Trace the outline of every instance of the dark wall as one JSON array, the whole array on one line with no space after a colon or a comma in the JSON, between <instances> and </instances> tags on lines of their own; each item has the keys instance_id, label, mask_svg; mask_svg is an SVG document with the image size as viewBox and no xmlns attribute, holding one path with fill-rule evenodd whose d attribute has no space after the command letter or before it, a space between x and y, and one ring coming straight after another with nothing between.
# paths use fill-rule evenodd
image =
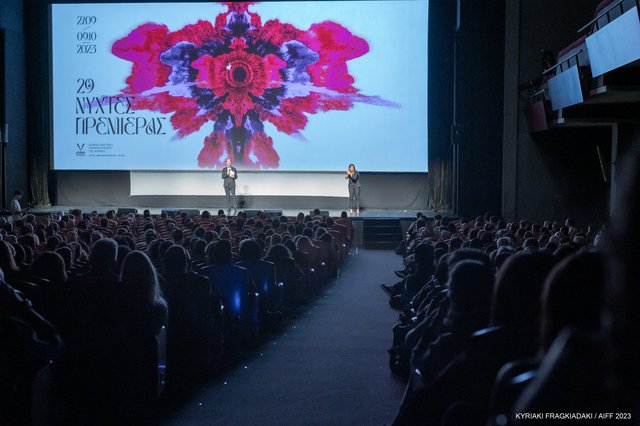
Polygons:
<instances>
[{"instance_id":1,"label":"dark wall","mask_svg":"<svg viewBox=\"0 0 640 426\"><path fill-rule=\"evenodd\" d=\"M0 5L0 26L4 34L3 54L1 58L4 78L0 83L0 124L9 123L9 138L6 150L6 185L7 193L4 199L7 206L14 189L20 189L28 196L27 177L27 126L26 105L27 101L25 73L25 54L26 50L23 27L23 9L21 0L1 0ZM24 201L29 201L27 196Z\"/></svg>"},{"instance_id":2,"label":"dark wall","mask_svg":"<svg viewBox=\"0 0 640 426\"><path fill-rule=\"evenodd\" d=\"M460 24L456 36L455 99L455 124L458 130L451 140L459 148L457 174L458 180L456 200L458 213L462 215L477 215L489 210L499 211L501 198L501 168L503 113L504 31L504 0L495 0L479 2L475 0L460 0L459 20Z\"/></svg>"},{"instance_id":3,"label":"dark wall","mask_svg":"<svg viewBox=\"0 0 640 426\"><path fill-rule=\"evenodd\" d=\"M520 33L506 36L518 37L518 43L506 51L506 68L517 70L517 75L505 76L505 116L509 116L509 109L514 108L515 122L512 127L506 121L504 140L507 155L503 164L504 181L503 214L508 217L521 217L533 220L556 219L575 217L580 222L604 222L608 215L609 183L604 180L596 147L600 148L606 175L610 172L611 127L555 129L541 134L529 134L524 111L528 98L526 83L540 76L543 70L541 53L543 49L557 52L578 38L577 31L592 18L598 0L565 0L561 2L550 0L522 1L515 0L507 9L507 28L516 29Z\"/></svg>"}]
</instances>

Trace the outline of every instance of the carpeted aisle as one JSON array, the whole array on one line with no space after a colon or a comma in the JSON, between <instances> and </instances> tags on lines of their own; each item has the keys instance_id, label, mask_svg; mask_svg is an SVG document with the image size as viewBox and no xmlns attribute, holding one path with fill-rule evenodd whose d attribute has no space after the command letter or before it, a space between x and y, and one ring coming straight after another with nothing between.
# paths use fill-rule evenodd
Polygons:
<instances>
[{"instance_id":1,"label":"carpeted aisle","mask_svg":"<svg viewBox=\"0 0 640 426\"><path fill-rule=\"evenodd\" d=\"M391 251L375 251L361 250L347 261L338 280L331 283L309 307L281 333L262 345L237 368L223 373L209 384L191 401L161 423L168 425L382 425L390 423L398 406L404 390L404 384L390 373L387 366L388 356L386 349L390 346L392 335L391 328L397 319L397 313L388 307L386 296L379 287L380 282L394 282L393 270L400 266L400 258Z\"/></svg>"}]
</instances>

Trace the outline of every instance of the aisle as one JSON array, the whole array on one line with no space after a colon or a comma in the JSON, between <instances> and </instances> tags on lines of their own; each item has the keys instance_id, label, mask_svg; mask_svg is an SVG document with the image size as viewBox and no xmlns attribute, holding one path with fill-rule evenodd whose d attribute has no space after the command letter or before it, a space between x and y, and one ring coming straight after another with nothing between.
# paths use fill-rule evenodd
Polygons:
<instances>
[{"instance_id":1,"label":"aisle","mask_svg":"<svg viewBox=\"0 0 640 426\"><path fill-rule=\"evenodd\" d=\"M394 281L393 270L399 266L400 258L391 251L374 251L360 250L359 254L351 256L338 280L329 284L324 293L313 301L306 311L280 334L258 348L255 354L233 370L225 372L211 383L194 399L162 423L168 425L381 425L391 422L405 386L389 372L387 350L391 341L391 328L397 318L397 312L388 308L387 298L377 284Z\"/></svg>"}]
</instances>

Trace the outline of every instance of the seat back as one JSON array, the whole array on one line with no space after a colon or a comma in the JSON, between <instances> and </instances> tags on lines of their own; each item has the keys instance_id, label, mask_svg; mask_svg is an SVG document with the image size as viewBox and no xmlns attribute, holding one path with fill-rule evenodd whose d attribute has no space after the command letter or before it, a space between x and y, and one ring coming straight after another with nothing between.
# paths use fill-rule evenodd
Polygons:
<instances>
[{"instance_id":1,"label":"seat back","mask_svg":"<svg viewBox=\"0 0 640 426\"><path fill-rule=\"evenodd\" d=\"M202 269L202 274L209 277L213 291L221 298L224 307L225 317L231 326L239 329L242 333L257 334L259 322L259 295L250 277L248 270L239 266L228 264L222 265L211 265Z\"/></svg>"},{"instance_id":2,"label":"seat back","mask_svg":"<svg viewBox=\"0 0 640 426\"><path fill-rule=\"evenodd\" d=\"M223 313L221 301L211 288L208 277L195 273L173 273L164 275L163 293L169 305L169 317L167 335L167 379L169 383L176 382L187 385L211 372L220 365L222 354L222 343Z\"/></svg>"},{"instance_id":3,"label":"seat back","mask_svg":"<svg viewBox=\"0 0 640 426\"><path fill-rule=\"evenodd\" d=\"M276 270L275 265L271 262L263 260L252 261L254 262L242 261L235 264L248 270L255 285L260 295L261 307L266 311L263 313L283 311L283 283L276 281Z\"/></svg>"}]
</instances>

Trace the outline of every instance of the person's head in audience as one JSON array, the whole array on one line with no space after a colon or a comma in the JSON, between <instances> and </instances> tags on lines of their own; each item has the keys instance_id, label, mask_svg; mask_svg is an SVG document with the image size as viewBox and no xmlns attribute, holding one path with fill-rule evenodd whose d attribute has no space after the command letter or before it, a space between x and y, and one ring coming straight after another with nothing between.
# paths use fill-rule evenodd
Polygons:
<instances>
[{"instance_id":1,"label":"person's head in audience","mask_svg":"<svg viewBox=\"0 0 640 426\"><path fill-rule=\"evenodd\" d=\"M68 271L73 267L74 263L74 258L72 249L68 246L63 246L55 249L55 252L59 254L62 258L64 261L65 265L65 269Z\"/></svg>"},{"instance_id":2,"label":"person's head in audience","mask_svg":"<svg viewBox=\"0 0 640 426\"><path fill-rule=\"evenodd\" d=\"M219 241L211 243L207 246L207 254L209 263L221 265L222 264L232 264L232 250L231 241L224 239L219 240Z\"/></svg>"},{"instance_id":3,"label":"person's head in audience","mask_svg":"<svg viewBox=\"0 0 640 426\"><path fill-rule=\"evenodd\" d=\"M239 256L242 261L253 262L259 260L261 256L261 252L260 245L253 239L245 239L240 243L239 250Z\"/></svg>"},{"instance_id":4,"label":"person's head in audience","mask_svg":"<svg viewBox=\"0 0 640 426\"><path fill-rule=\"evenodd\" d=\"M414 252L414 258L415 262L418 267L426 269L429 271L433 271L434 265L434 250L432 244L426 243L421 243L416 246Z\"/></svg>"},{"instance_id":5,"label":"person's head in audience","mask_svg":"<svg viewBox=\"0 0 640 426\"><path fill-rule=\"evenodd\" d=\"M173 245L174 244L172 241L166 240L162 242L159 247L159 259L160 261L163 257L167 249ZM159 261L158 266L160 263Z\"/></svg>"},{"instance_id":6,"label":"person's head in audience","mask_svg":"<svg viewBox=\"0 0 640 426\"><path fill-rule=\"evenodd\" d=\"M446 285L448 278L448 273L449 269L448 264L448 258L449 254L443 252L443 254L438 261L434 273L434 277L440 285Z\"/></svg>"},{"instance_id":7,"label":"person's head in audience","mask_svg":"<svg viewBox=\"0 0 640 426\"><path fill-rule=\"evenodd\" d=\"M18 271L19 269L14 258L15 248L11 245L5 241L0 241L0 269L6 272L13 271Z\"/></svg>"},{"instance_id":8,"label":"person's head in audience","mask_svg":"<svg viewBox=\"0 0 640 426\"><path fill-rule=\"evenodd\" d=\"M190 259L189 254L185 248L179 245L171 245L166 252L164 256L162 265L164 274L170 274L174 273L185 274L189 272L190 264Z\"/></svg>"},{"instance_id":9,"label":"person's head in audience","mask_svg":"<svg viewBox=\"0 0 640 426\"><path fill-rule=\"evenodd\" d=\"M97 231L93 231L90 235L90 240L91 244L93 244L100 239L104 238L103 234Z\"/></svg>"},{"instance_id":10,"label":"person's head in audience","mask_svg":"<svg viewBox=\"0 0 640 426\"><path fill-rule=\"evenodd\" d=\"M276 244L269 247L266 254L265 259L276 259L291 258L292 256L291 252L287 246L283 244Z\"/></svg>"},{"instance_id":11,"label":"person's head in audience","mask_svg":"<svg viewBox=\"0 0 640 426\"><path fill-rule=\"evenodd\" d=\"M154 264L159 264L161 255L160 254L160 247L161 245L165 240L159 238L159 239L154 240L147 246L147 250L146 250L149 257Z\"/></svg>"},{"instance_id":12,"label":"person's head in audience","mask_svg":"<svg viewBox=\"0 0 640 426\"><path fill-rule=\"evenodd\" d=\"M53 283L65 283L68 278L66 271L66 265L61 255L55 252L45 251L36 256L31 267L31 272L38 277L47 279Z\"/></svg>"},{"instance_id":13,"label":"person's head in audience","mask_svg":"<svg viewBox=\"0 0 640 426\"><path fill-rule=\"evenodd\" d=\"M184 233L181 229L177 228L175 228L172 233L172 237L173 241L177 244L181 244L183 241L184 237Z\"/></svg>"},{"instance_id":14,"label":"person's head in audience","mask_svg":"<svg viewBox=\"0 0 640 426\"><path fill-rule=\"evenodd\" d=\"M46 249L49 251L53 251L59 245L61 241L59 236L55 235L48 238L46 244Z\"/></svg>"},{"instance_id":15,"label":"person's head in audience","mask_svg":"<svg viewBox=\"0 0 640 426\"><path fill-rule=\"evenodd\" d=\"M504 326L513 331L525 333L530 336L531 346L530 350L535 351L536 341L540 327L541 297L545 279L557 261L553 256L542 252L532 252L524 250L516 254L510 256L503 264L498 273L494 292L492 308L492 324Z\"/></svg>"},{"instance_id":16,"label":"person's head in audience","mask_svg":"<svg viewBox=\"0 0 640 426\"><path fill-rule=\"evenodd\" d=\"M70 247L73 252L73 256L74 262L79 261L85 261L89 258L87 252L80 243L81 242L71 242L68 246Z\"/></svg>"},{"instance_id":17,"label":"person's head in audience","mask_svg":"<svg viewBox=\"0 0 640 426\"><path fill-rule=\"evenodd\" d=\"M603 316L603 329L607 339L606 346L608 353L607 365L612 389L618 397L630 398L637 409L640 398L638 391L640 387L640 338L640 279L640 263L637 258L640 251L640 229L638 225L640 214L640 142L636 137L635 145L625 157L620 173L620 182L624 182L618 193L619 197L609 225L606 248L609 271L605 294L605 312Z\"/></svg>"},{"instance_id":18,"label":"person's head in audience","mask_svg":"<svg viewBox=\"0 0 640 426\"><path fill-rule=\"evenodd\" d=\"M333 243L333 238L331 234L327 232L326 232L321 235L320 240L326 243L331 244Z\"/></svg>"},{"instance_id":19,"label":"person's head in audience","mask_svg":"<svg viewBox=\"0 0 640 426\"><path fill-rule=\"evenodd\" d=\"M449 307L444 322L449 331L467 333L484 328L489 322L490 315L491 297L494 281L494 275L491 269L486 264L473 260L463 260L456 263L449 272L447 284L448 290Z\"/></svg>"},{"instance_id":20,"label":"person's head in audience","mask_svg":"<svg viewBox=\"0 0 640 426\"><path fill-rule=\"evenodd\" d=\"M307 236L306 235L302 235L297 239L296 244L299 250L306 251L312 247L313 245L314 247L312 240Z\"/></svg>"},{"instance_id":21,"label":"person's head in audience","mask_svg":"<svg viewBox=\"0 0 640 426\"><path fill-rule=\"evenodd\" d=\"M576 247L575 247L570 244L565 244L560 244L558 248L553 252L554 256L559 260L561 260L567 257L572 254L577 250Z\"/></svg>"},{"instance_id":22,"label":"person's head in audience","mask_svg":"<svg viewBox=\"0 0 640 426\"><path fill-rule=\"evenodd\" d=\"M16 243L11 244L14 250L14 256L15 262L18 266L20 268L28 267L30 263L30 259L24 246L16 242Z\"/></svg>"},{"instance_id":23,"label":"person's head in audience","mask_svg":"<svg viewBox=\"0 0 640 426\"><path fill-rule=\"evenodd\" d=\"M447 259L450 270L457 262L464 260L474 260L479 261L489 267L491 263L489 255L483 251L479 249L469 248L461 248L449 254Z\"/></svg>"},{"instance_id":24,"label":"person's head in audience","mask_svg":"<svg viewBox=\"0 0 640 426\"><path fill-rule=\"evenodd\" d=\"M283 243L289 250L291 254L291 257L295 257L297 250L296 241L295 243L294 239L289 239Z\"/></svg>"},{"instance_id":25,"label":"person's head in audience","mask_svg":"<svg viewBox=\"0 0 640 426\"><path fill-rule=\"evenodd\" d=\"M167 305L162 297L158 280L155 268L146 254L140 251L134 250L127 255L124 260L120 277L124 291L128 294L129 300L142 308L148 307L150 308L159 305Z\"/></svg>"},{"instance_id":26,"label":"person's head in audience","mask_svg":"<svg viewBox=\"0 0 640 426\"><path fill-rule=\"evenodd\" d=\"M231 233L229 229L227 228L222 228L220 234L219 232L219 236L220 240L231 240Z\"/></svg>"},{"instance_id":27,"label":"person's head in audience","mask_svg":"<svg viewBox=\"0 0 640 426\"><path fill-rule=\"evenodd\" d=\"M89 260L90 260L90 270L93 275L108 277L114 274L117 263L118 244L113 239L107 238L102 238L93 243Z\"/></svg>"},{"instance_id":28,"label":"person's head in audience","mask_svg":"<svg viewBox=\"0 0 640 426\"><path fill-rule=\"evenodd\" d=\"M589 332L596 331L600 323L605 275L605 258L599 253L584 249L568 256L555 266L547 278L543 292L542 331L542 349L545 353L563 328L568 326L576 329Z\"/></svg>"},{"instance_id":29,"label":"person's head in audience","mask_svg":"<svg viewBox=\"0 0 640 426\"><path fill-rule=\"evenodd\" d=\"M448 252L452 252L462 247L464 241L461 237L457 236L453 236L449 241L448 248Z\"/></svg>"},{"instance_id":30,"label":"person's head in audience","mask_svg":"<svg viewBox=\"0 0 640 426\"><path fill-rule=\"evenodd\" d=\"M522 245L524 249L532 250L536 251L539 247L539 243L537 239L531 236L531 237L525 239Z\"/></svg>"},{"instance_id":31,"label":"person's head in audience","mask_svg":"<svg viewBox=\"0 0 640 426\"><path fill-rule=\"evenodd\" d=\"M33 261L34 254L34 250L29 246L28 245L24 246L20 244L17 245L19 245L23 248L24 252L24 262L26 265L30 265Z\"/></svg>"},{"instance_id":32,"label":"person's head in audience","mask_svg":"<svg viewBox=\"0 0 640 426\"><path fill-rule=\"evenodd\" d=\"M205 256L207 244L203 239L196 239L194 244L193 245L192 253L194 257L201 257Z\"/></svg>"},{"instance_id":33,"label":"person's head in audience","mask_svg":"<svg viewBox=\"0 0 640 426\"><path fill-rule=\"evenodd\" d=\"M118 246L118 253L116 263L116 267L115 271L116 275L120 275L122 268L123 262L126 257L132 250L129 246L120 244Z\"/></svg>"},{"instance_id":34,"label":"person's head in audience","mask_svg":"<svg viewBox=\"0 0 640 426\"><path fill-rule=\"evenodd\" d=\"M280 234L274 233L274 234L270 236L269 245L273 245L278 244L282 242L282 238Z\"/></svg>"}]
</instances>

